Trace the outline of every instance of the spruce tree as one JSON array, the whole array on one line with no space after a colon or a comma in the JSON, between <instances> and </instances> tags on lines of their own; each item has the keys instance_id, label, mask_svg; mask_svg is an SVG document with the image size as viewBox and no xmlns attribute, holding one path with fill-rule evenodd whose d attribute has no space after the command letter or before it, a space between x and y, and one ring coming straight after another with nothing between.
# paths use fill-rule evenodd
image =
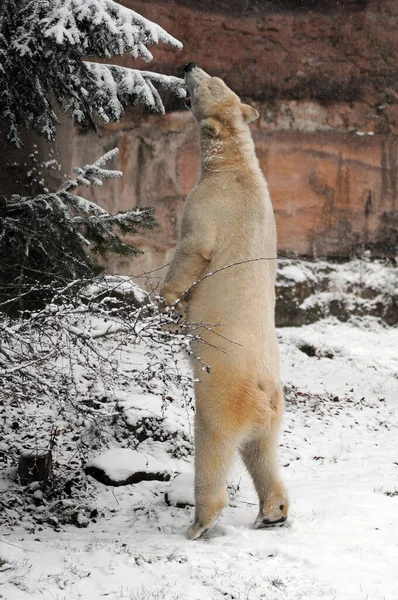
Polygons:
<instances>
[{"instance_id":1,"label":"spruce tree","mask_svg":"<svg viewBox=\"0 0 398 600\"><path fill-rule=\"evenodd\" d=\"M168 89L182 98L185 94L183 81L175 77L98 62L90 62L90 58L107 58L128 53L134 58L152 59L148 46L162 42L179 50L181 44L157 25L111 0L2 0L0 7L0 120L8 126L8 141L16 147L22 147L21 131L29 127L48 140L55 140L60 111L66 112L76 123L96 129L99 122L117 121L122 117L125 107L132 103L139 103L156 112L164 112L163 102L155 85ZM114 155L109 153L92 164L77 170L77 177L52 193L45 189L35 197L10 196L0 198L0 310L22 309L35 303L47 300L55 286L79 278L85 279L98 270L90 259L90 252L129 254L140 253L138 249L124 242L120 235L135 233L139 228L152 228L155 224L153 208L138 208L114 215L76 194L76 188L82 185L100 185L104 179L122 175L118 172L104 168L104 163Z\"/></svg>"}]
</instances>

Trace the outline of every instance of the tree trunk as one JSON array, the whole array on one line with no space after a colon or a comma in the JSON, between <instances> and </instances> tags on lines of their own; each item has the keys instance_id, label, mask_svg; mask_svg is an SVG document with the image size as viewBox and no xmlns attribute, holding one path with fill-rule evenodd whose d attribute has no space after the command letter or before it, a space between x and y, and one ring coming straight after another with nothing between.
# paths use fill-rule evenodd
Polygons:
<instances>
[{"instance_id":1,"label":"tree trunk","mask_svg":"<svg viewBox=\"0 0 398 600\"><path fill-rule=\"evenodd\" d=\"M41 137L32 130L24 130L21 135L24 146L20 149L16 148L7 141L7 122L0 122L0 196L8 196L12 194L18 194L23 196L36 195L46 189L51 192L57 190L65 179L69 177L71 172L73 122L67 115L58 111L59 124L57 130L57 138L55 142L50 142Z\"/></svg>"}]
</instances>

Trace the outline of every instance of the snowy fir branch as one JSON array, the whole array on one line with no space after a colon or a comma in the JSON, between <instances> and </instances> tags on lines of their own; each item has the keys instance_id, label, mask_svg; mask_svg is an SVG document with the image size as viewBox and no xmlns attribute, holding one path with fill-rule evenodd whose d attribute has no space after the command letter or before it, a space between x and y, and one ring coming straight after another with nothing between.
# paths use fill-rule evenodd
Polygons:
<instances>
[{"instance_id":1,"label":"snowy fir branch","mask_svg":"<svg viewBox=\"0 0 398 600\"><path fill-rule=\"evenodd\" d=\"M0 310L10 313L23 309L31 302L40 304L48 299L54 289L73 279L92 276L99 271L89 257L95 253L104 254L109 251L122 255L137 255L142 251L126 242L122 236L132 235L141 229L152 229L156 224L153 207L136 208L113 215L95 203L75 193L76 189L83 186L100 186L104 181L122 176L120 171L105 168L105 163L116 156L118 149L107 153L92 164L76 169L77 179L67 181L58 192L41 194L35 197L23 197L14 195L7 199L0 199Z\"/></svg>"},{"instance_id":2,"label":"snowy fir branch","mask_svg":"<svg viewBox=\"0 0 398 600\"><path fill-rule=\"evenodd\" d=\"M155 112L164 114L164 107L160 96L153 83L156 83L174 93L179 97L185 97L185 89L182 85L182 80L176 77L161 75L145 71L141 71L115 65L106 65L98 63L93 63L86 61L85 65L92 75L92 79L88 84L86 90L86 101L92 106L95 113L99 115L103 122L116 121L120 119L126 105L138 102ZM78 122L83 116L83 124L85 116L77 110L73 112Z\"/></svg>"},{"instance_id":3,"label":"snowy fir branch","mask_svg":"<svg viewBox=\"0 0 398 600\"><path fill-rule=\"evenodd\" d=\"M50 141L55 139L58 120L54 107L59 106L83 125L95 127L95 116L106 122L119 120L127 104L140 103L155 112L164 112L163 103L154 84L159 85L182 97L186 95L183 80L173 77L111 65L87 62L83 59L93 57L106 59L128 53L135 59L153 60L147 46L163 43L179 50L182 44L160 27L131 10L111 0L3 0L0 6L0 119L8 123L8 140L20 148L22 144L20 133L21 127L30 127Z\"/></svg>"},{"instance_id":4,"label":"snowy fir branch","mask_svg":"<svg viewBox=\"0 0 398 600\"><path fill-rule=\"evenodd\" d=\"M81 167L76 167L73 169L77 176L75 180L68 180L58 193L66 192L67 193L80 186L102 186L104 180L112 179L122 177L123 173L121 171L106 169L102 168L106 163L116 157L118 153L118 148L114 148L103 155L92 164Z\"/></svg>"}]
</instances>

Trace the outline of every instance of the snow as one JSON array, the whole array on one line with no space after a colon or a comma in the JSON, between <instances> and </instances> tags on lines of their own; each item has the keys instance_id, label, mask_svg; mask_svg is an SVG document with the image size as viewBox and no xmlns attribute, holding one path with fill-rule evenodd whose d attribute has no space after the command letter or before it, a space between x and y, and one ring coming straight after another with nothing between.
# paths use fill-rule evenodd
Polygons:
<instances>
[{"instance_id":1,"label":"snow","mask_svg":"<svg viewBox=\"0 0 398 600\"><path fill-rule=\"evenodd\" d=\"M134 448L114 449L97 460L114 474L136 464L157 461L166 469L181 473L170 482L148 481L114 489L88 479L81 496L98 514L85 529L69 525L34 524L19 508L17 492L12 517L0 530L0 597L9 600L98 600L102 598L144 600L277 600L397 600L398 528L398 440L398 330L370 318L341 323L331 318L298 328L279 328L283 380L286 392L286 411L280 441L280 467L291 498L290 523L283 528L261 531L251 529L257 513L257 499L250 480L238 458L229 478L230 503L215 527L197 542L188 541L183 535L192 518L193 457L188 453L173 457L168 450L178 430L189 440L189 424L193 418L181 394L174 390L166 409L154 393L147 394L136 387L114 389L119 411L152 413L157 422L165 415L164 430L171 435L165 442L154 434ZM119 358L121 370L144 363L145 348L126 346ZM0 499L12 484L6 469L0 479ZM303 344L314 347L314 357L299 349ZM65 446L73 433L64 431L61 435ZM31 414L40 417L38 405L31 407ZM185 359L180 359L183 370L187 368ZM103 454L103 447L94 454Z\"/></svg>"},{"instance_id":2,"label":"snow","mask_svg":"<svg viewBox=\"0 0 398 600\"><path fill-rule=\"evenodd\" d=\"M180 473L171 481L169 486L165 493L167 494L167 504L184 507L187 506L194 506L194 477L192 471L188 473Z\"/></svg>"},{"instance_id":3,"label":"snow","mask_svg":"<svg viewBox=\"0 0 398 600\"><path fill-rule=\"evenodd\" d=\"M57 44L64 44L66 38L70 43L90 50L89 41L85 33L85 29L90 23L97 27L101 27L107 32L108 36L113 36L114 52L121 55L126 52L130 52L134 58L140 56L145 60L151 60L152 56L144 44L157 44L161 41L178 49L182 49L182 44L158 25L152 22L130 9L110 0L69 0L66 7L63 0L53 0L52 5L47 14L40 22L44 36L54 39Z\"/></svg>"},{"instance_id":4,"label":"snow","mask_svg":"<svg viewBox=\"0 0 398 600\"><path fill-rule=\"evenodd\" d=\"M105 293L109 294L117 292L123 295L128 295L133 296L137 303L143 303L148 300L148 293L146 292L139 286L133 282L130 277L121 275L106 275L103 280L100 280L87 286L85 290L85 295L88 297Z\"/></svg>"},{"instance_id":5,"label":"snow","mask_svg":"<svg viewBox=\"0 0 398 600\"><path fill-rule=\"evenodd\" d=\"M366 256L360 259L354 259L341 263L333 263L319 260L315 262L291 259L279 259L278 264L278 283L285 286L284 280L290 280L297 283L302 283L307 280L313 282L324 277L328 276L328 288L337 293L347 293L357 286L360 292L366 287L380 293L384 292L389 295L398 296L398 271L393 261L371 260ZM323 288L322 282L318 281L317 288Z\"/></svg>"},{"instance_id":6,"label":"snow","mask_svg":"<svg viewBox=\"0 0 398 600\"><path fill-rule=\"evenodd\" d=\"M285 310L296 311L296 319L291 313L288 320L298 325L315 320L321 317L337 316L342 320L350 319L354 315L361 316L376 315L391 325L397 324L398 316L396 308L398 300L398 272L396 261L370 260L366 253L363 257L340 263L334 263L323 261L308 261L293 259L278 259L277 296L283 301Z\"/></svg>"},{"instance_id":7,"label":"snow","mask_svg":"<svg viewBox=\"0 0 398 600\"><path fill-rule=\"evenodd\" d=\"M91 459L86 463L86 467L93 467L102 471L112 480L116 482L120 482L126 479L135 473L139 472L144 473L156 473L161 472L165 469L160 461L156 461L153 457L147 456L137 451L128 449L117 448L113 448Z\"/></svg>"},{"instance_id":8,"label":"snow","mask_svg":"<svg viewBox=\"0 0 398 600\"><path fill-rule=\"evenodd\" d=\"M306 275L300 267L296 265L285 265L280 270L280 275L298 283L303 283L306 279Z\"/></svg>"}]
</instances>

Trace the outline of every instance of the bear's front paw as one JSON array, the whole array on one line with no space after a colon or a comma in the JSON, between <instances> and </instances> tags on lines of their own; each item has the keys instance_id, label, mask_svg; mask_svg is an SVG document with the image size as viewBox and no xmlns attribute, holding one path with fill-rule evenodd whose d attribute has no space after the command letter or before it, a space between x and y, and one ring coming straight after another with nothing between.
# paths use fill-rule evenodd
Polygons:
<instances>
[{"instance_id":1,"label":"bear's front paw","mask_svg":"<svg viewBox=\"0 0 398 600\"><path fill-rule=\"evenodd\" d=\"M186 321L187 319L187 310L188 306L186 301L180 301L176 304L171 306L179 316L182 321Z\"/></svg>"},{"instance_id":2,"label":"bear's front paw","mask_svg":"<svg viewBox=\"0 0 398 600\"><path fill-rule=\"evenodd\" d=\"M187 302L183 300L179 301L179 296L175 292L171 292L167 293L162 291L160 296L158 298L158 306L160 311L165 312L169 312L178 316L185 321L187 314Z\"/></svg>"},{"instance_id":3,"label":"bear's front paw","mask_svg":"<svg viewBox=\"0 0 398 600\"><path fill-rule=\"evenodd\" d=\"M169 303L168 299L163 297L158 297L157 302L159 310L164 316L162 325L164 330L170 333L183 333L186 327L186 302L176 303L178 304Z\"/></svg>"}]
</instances>

